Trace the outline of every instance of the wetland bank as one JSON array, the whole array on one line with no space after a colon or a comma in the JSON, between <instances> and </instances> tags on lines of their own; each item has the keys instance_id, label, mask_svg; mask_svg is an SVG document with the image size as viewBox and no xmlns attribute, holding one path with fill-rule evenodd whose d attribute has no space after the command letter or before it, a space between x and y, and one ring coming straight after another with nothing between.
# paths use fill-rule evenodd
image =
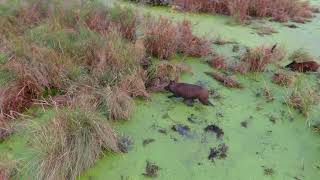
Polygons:
<instances>
[{"instance_id":1,"label":"wetland bank","mask_svg":"<svg viewBox=\"0 0 320 180\"><path fill-rule=\"evenodd\" d=\"M169 7L153 7L121 2L121 6L128 6L139 9L138 12L164 16L179 22L185 20L190 20L194 34L200 38L204 35L215 43L210 46L214 53L223 57L225 66L212 67L208 62L213 58L211 52L202 57L191 57L185 54L173 54L169 61L160 61L159 69L166 67L175 72L169 76L176 78L176 73L183 72L178 81L200 85L208 89L213 106L205 106L198 102L189 107L179 98L168 99L169 92L163 91L150 93L150 89L143 91L119 85L119 88L127 88L130 96L138 95L134 100L135 108L121 113L111 109L106 112L98 109L96 115L89 113L82 114L75 110L64 118L55 115L57 106L52 106L49 100L39 102L23 113L22 117L17 117L13 134L3 140L0 145L0 151L7 154L6 163L19 164L34 157L37 152L33 147L37 141L30 141L30 137L42 136L38 129L33 127L51 120L55 117L56 123L70 127L77 127L77 124L67 125L61 122L65 119L73 119L75 123L80 116L85 116L80 127L91 127L89 118L99 122L106 116L110 125L118 135L121 146L106 146L109 151L103 151L89 168L82 171L79 179L231 179L297 179L316 180L320 174L320 138L315 126L319 120L320 108L319 104L309 106L310 102L298 100L314 93L300 94L301 89L312 89L319 93L319 73L291 72L283 67L291 61L288 57L297 49L302 48L318 61L320 36L319 13L310 22L303 24L296 24L297 29L287 28L283 23L271 22L259 19L248 25L233 24L233 19L226 16L172 11ZM234 66L246 49L264 45L266 54L276 42L288 54L280 61L273 62L260 72L232 72ZM87 42L74 36L70 37L80 45L68 48L73 42L63 42L59 37L60 29L46 30L45 24L25 33L40 45L45 41L56 51L63 49L65 55L79 55L71 49ZM230 88L206 74L220 72L223 77L229 77L240 84L242 88ZM274 28L278 33L262 36L258 35L255 26L265 22ZM14 178L35 177L33 173L18 165L18 169L11 172ZM95 91L76 87L67 92L80 91L82 96L88 92L97 94L101 101L101 92L109 94L110 91ZM90 77L98 76L90 72L82 72L81 67L75 71ZM81 31L86 38L93 38L85 31ZM0 168L12 169L2 164L4 157L0 163ZM95 15L92 22L98 22L100 17ZM111 82L103 81L96 89ZM278 80L281 74L290 77ZM139 50L139 46L132 47L128 45L130 49ZM281 83L275 84L274 74L278 74L276 81ZM125 119L128 116L128 121L111 120L113 119ZM103 139L97 130L96 137ZM238 43L219 43L224 41L230 41ZM139 53L134 54L137 59L141 57ZM127 82L131 82L133 78L127 77ZM32 131L37 133L30 135L29 126ZM99 31L103 26L93 28ZM56 33L52 38L49 33ZM7 77L4 82L12 80ZM151 60L158 62L157 57ZM88 82L78 80L77 83ZM54 92L49 94L54 98ZM292 94L298 94L291 99ZM132 117L127 115L132 111ZM72 133L68 138L73 139ZM106 127L101 125L92 127ZM120 57L108 54L111 57ZM66 177L71 177L67 172ZM95 63L89 66L95 67ZM76 101L80 104L84 101ZM118 153L120 147L122 153ZM317 4L316 0L311 2Z\"/></svg>"}]
</instances>

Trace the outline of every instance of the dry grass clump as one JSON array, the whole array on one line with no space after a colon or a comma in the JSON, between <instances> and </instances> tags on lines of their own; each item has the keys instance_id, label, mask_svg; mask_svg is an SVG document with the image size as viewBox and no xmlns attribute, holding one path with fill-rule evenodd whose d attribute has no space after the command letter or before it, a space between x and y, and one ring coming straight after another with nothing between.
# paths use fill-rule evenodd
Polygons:
<instances>
[{"instance_id":1,"label":"dry grass clump","mask_svg":"<svg viewBox=\"0 0 320 180\"><path fill-rule=\"evenodd\" d=\"M126 42L125 41L116 30L113 30L108 32L106 36L104 36L102 44L95 44L90 47L88 51L89 56L86 57L87 61L87 65L91 67L92 74L100 80L101 84L110 84L114 85L121 81L122 78L128 74L134 73L138 71L140 67L140 62L145 56L145 49L142 43L138 41L134 43Z\"/></svg>"},{"instance_id":2,"label":"dry grass clump","mask_svg":"<svg viewBox=\"0 0 320 180\"><path fill-rule=\"evenodd\" d=\"M201 1L193 0L173 0L173 4L176 6L180 7L181 9L185 11L198 12L215 13L219 13L223 14L227 12L228 10L227 3L226 3L223 1L218 1L200 0Z\"/></svg>"},{"instance_id":3,"label":"dry grass clump","mask_svg":"<svg viewBox=\"0 0 320 180\"><path fill-rule=\"evenodd\" d=\"M196 0L173 0L172 4L179 7L185 11L200 12L213 13L224 14L233 16L239 20L242 21L246 20L251 17L270 17L277 21L284 22L290 20L292 20L303 23L313 16L313 9L308 1L292 0L235 0L223 0L219 1L203 0L200 1Z\"/></svg>"},{"instance_id":4,"label":"dry grass clump","mask_svg":"<svg viewBox=\"0 0 320 180\"><path fill-rule=\"evenodd\" d=\"M110 9L110 13L109 11L111 21L113 22L118 26L121 33L123 37L130 40L134 40L136 39L136 35L138 20L138 16L136 12L131 8L127 7L122 7L119 5L117 5Z\"/></svg>"},{"instance_id":5,"label":"dry grass clump","mask_svg":"<svg viewBox=\"0 0 320 180\"><path fill-rule=\"evenodd\" d=\"M34 151L35 156L26 168L36 174L36 179L77 179L83 171L91 167L103 153L104 150L119 152L116 132L112 128L104 118L100 117L97 113L84 109L72 109L70 110L58 109L52 118L48 122L35 126L31 129L32 135L29 141Z\"/></svg>"},{"instance_id":6,"label":"dry grass clump","mask_svg":"<svg viewBox=\"0 0 320 180\"><path fill-rule=\"evenodd\" d=\"M314 59L311 54L306 51L307 50L302 49L298 49L294 51L290 54L290 55L288 59L299 63L312 60Z\"/></svg>"},{"instance_id":7,"label":"dry grass clump","mask_svg":"<svg viewBox=\"0 0 320 180\"><path fill-rule=\"evenodd\" d=\"M225 58L223 55L218 55L214 57L208 62L210 66L216 69L228 70L226 69L228 69Z\"/></svg>"},{"instance_id":8,"label":"dry grass clump","mask_svg":"<svg viewBox=\"0 0 320 180\"><path fill-rule=\"evenodd\" d=\"M151 18L146 19L147 22L145 26L144 38L145 44L146 49L148 53L162 60L166 60L168 59L177 53L181 53L187 56L200 57L208 56L211 52L211 42L204 38L200 38L196 36L192 33L191 25L190 21L185 20L179 23L175 23L169 19L162 17L157 18L159 19Z\"/></svg>"},{"instance_id":9,"label":"dry grass clump","mask_svg":"<svg viewBox=\"0 0 320 180\"><path fill-rule=\"evenodd\" d=\"M28 47L25 43L24 45L18 48L22 48L21 53L19 49L15 51L15 56L3 66L15 73L17 77L15 81L10 83L0 94L0 102L1 112L7 117L16 117L20 113L21 113L32 105L34 99L38 97L43 95L46 90L52 88L64 88L63 71L58 64L60 60L58 54L46 48L41 48L30 45Z\"/></svg>"},{"instance_id":10,"label":"dry grass clump","mask_svg":"<svg viewBox=\"0 0 320 180\"><path fill-rule=\"evenodd\" d=\"M33 102L33 99L36 98L36 93L37 95L38 91L35 92L33 88L35 87L30 87L30 85L23 84L23 82L16 82L11 84L0 92L0 108L3 120L8 119L15 117L20 113L21 113L31 106Z\"/></svg>"},{"instance_id":11,"label":"dry grass clump","mask_svg":"<svg viewBox=\"0 0 320 180\"><path fill-rule=\"evenodd\" d=\"M247 71L252 72L263 72L269 64L275 63L282 60L284 56L284 53L282 49L278 48L277 48L275 44L273 47L269 47L261 46L258 47L253 49L249 49L242 55L241 59L245 64L247 67Z\"/></svg>"},{"instance_id":12,"label":"dry grass clump","mask_svg":"<svg viewBox=\"0 0 320 180\"><path fill-rule=\"evenodd\" d=\"M120 82L119 87L122 90L126 92L132 97L148 97L150 96L148 92L146 90L145 84L142 73L138 73L134 74L125 76L123 80Z\"/></svg>"},{"instance_id":13,"label":"dry grass clump","mask_svg":"<svg viewBox=\"0 0 320 180\"><path fill-rule=\"evenodd\" d=\"M179 32L181 34L180 37L178 49L179 52L185 55L195 57L202 57L206 56L210 54L211 50L210 45L211 47L211 42L210 42L204 38L200 38L194 35L193 35L192 31L191 22L187 20L185 20L177 24L179 25L178 26Z\"/></svg>"},{"instance_id":14,"label":"dry grass clump","mask_svg":"<svg viewBox=\"0 0 320 180\"><path fill-rule=\"evenodd\" d=\"M4 141L7 137L11 135L13 131L13 127L12 126L5 116L1 114L0 115L0 142Z\"/></svg>"},{"instance_id":15,"label":"dry grass clump","mask_svg":"<svg viewBox=\"0 0 320 180\"><path fill-rule=\"evenodd\" d=\"M0 156L0 179L3 180L9 180L12 175L16 169L18 164L17 161L12 160L12 158L6 153L2 153Z\"/></svg>"},{"instance_id":16,"label":"dry grass clump","mask_svg":"<svg viewBox=\"0 0 320 180\"><path fill-rule=\"evenodd\" d=\"M109 118L113 119L114 120L129 120L131 116L134 109L134 102L132 98L124 91L116 87L113 87L110 94L107 98L107 105L109 114Z\"/></svg>"},{"instance_id":17,"label":"dry grass clump","mask_svg":"<svg viewBox=\"0 0 320 180\"><path fill-rule=\"evenodd\" d=\"M148 69L147 76L146 85L147 89L148 89L152 91L162 91L164 87L168 84L170 80L177 80L179 77L181 73L190 73L192 72L191 67L190 67L185 64L181 63L172 63L170 62L164 61L162 62L157 63L159 64L154 64Z\"/></svg>"},{"instance_id":18,"label":"dry grass clump","mask_svg":"<svg viewBox=\"0 0 320 180\"><path fill-rule=\"evenodd\" d=\"M43 0L38 0L32 3L25 1L27 2L22 2L20 9L18 10L17 17L23 24L28 25L33 25L38 23L44 18L47 16L47 12L43 9Z\"/></svg>"},{"instance_id":19,"label":"dry grass clump","mask_svg":"<svg viewBox=\"0 0 320 180\"><path fill-rule=\"evenodd\" d=\"M318 93L312 89L308 88L302 89L295 88L289 97L287 101L287 104L291 107L295 108L296 109L305 116L308 117L310 112L312 109L313 105L315 105L319 103L320 97Z\"/></svg>"},{"instance_id":20,"label":"dry grass clump","mask_svg":"<svg viewBox=\"0 0 320 180\"><path fill-rule=\"evenodd\" d=\"M229 88L242 88L242 86L235 78L231 77L229 77L221 73L215 72L206 72L206 74L212 77L218 81L223 85Z\"/></svg>"},{"instance_id":21,"label":"dry grass clump","mask_svg":"<svg viewBox=\"0 0 320 180\"><path fill-rule=\"evenodd\" d=\"M160 17L157 19L151 18L147 20L144 30L144 40L144 44L148 53L162 60L168 59L174 55L177 52L178 48L178 41L180 37L178 35L178 26L172 21L164 17Z\"/></svg>"},{"instance_id":22,"label":"dry grass clump","mask_svg":"<svg viewBox=\"0 0 320 180\"><path fill-rule=\"evenodd\" d=\"M289 86L293 84L295 80L295 76L291 73L287 72L277 72L279 73L275 73L272 78L272 82L278 85L283 86Z\"/></svg>"},{"instance_id":23,"label":"dry grass clump","mask_svg":"<svg viewBox=\"0 0 320 180\"><path fill-rule=\"evenodd\" d=\"M93 11L92 11L87 15L87 19L85 21L87 26L92 30L100 33L104 33L108 30L110 25L110 21L107 18L107 14L108 14L106 10L102 9L97 9Z\"/></svg>"}]
</instances>

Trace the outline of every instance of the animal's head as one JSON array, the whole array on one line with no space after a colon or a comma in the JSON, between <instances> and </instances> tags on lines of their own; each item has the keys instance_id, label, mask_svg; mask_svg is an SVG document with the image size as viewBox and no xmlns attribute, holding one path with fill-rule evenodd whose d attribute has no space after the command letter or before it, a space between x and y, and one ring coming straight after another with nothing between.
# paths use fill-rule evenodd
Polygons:
<instances>
[{"instance_id":1,"label":"animal's head","mask_svg":"<svg viewBox=\"0 0 320 180\"><path fill-rule=\"evenodd\" d=\"M166 85L164 89L170 91L172 87L172 86L176 84L176 82L172 80L170 80L169 84L167 86Z\"/></svg>"},{"instance_id":2,"label":"animal's head","mask_svg":"<svg viewBox=\"0 0 320 180\"><path fill-rule=\"evenodd\" d=\"M286 68L293 68L293 67L296 63L296 61L294 61L289 64L284 67Z\"/></svg>"}]
</instances>

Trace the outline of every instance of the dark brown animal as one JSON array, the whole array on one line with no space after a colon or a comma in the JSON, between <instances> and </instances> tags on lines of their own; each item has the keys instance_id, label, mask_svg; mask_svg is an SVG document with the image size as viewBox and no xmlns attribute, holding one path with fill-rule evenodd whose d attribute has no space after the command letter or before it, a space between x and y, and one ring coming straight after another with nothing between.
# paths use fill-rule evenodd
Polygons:
<instances>
[{"instance_id":1,"label":"dark brown animal","mask_svg":"<svg viewBox=\"0 0 320 180\"><path fill-rule=\"evenodd\" d=\"M169 85L165 87L165 89L173 93L173 95L168 97L170 98L177 97L181 97L185 99L183 100L191 106L195 99L198 99L202 104L207 105L212 105L208 99L209 99L209 94L208 90L200 86L191 84L183 83L178 83L174 81L170 81Z\"/></svg>"},{"instance_id":2,"label":"dark brown animal","mask_svg":"<svg viewBox=\"0 0 320 180\"><path fill-rule=\"evenodd\" d=\"M308 61L299 63L299 62L294 61L291 63L284 67L291 69L292 71L305 72L316 72L319 68L320 66L317 62L313 61Z\"/></svg>"}]
</instances>

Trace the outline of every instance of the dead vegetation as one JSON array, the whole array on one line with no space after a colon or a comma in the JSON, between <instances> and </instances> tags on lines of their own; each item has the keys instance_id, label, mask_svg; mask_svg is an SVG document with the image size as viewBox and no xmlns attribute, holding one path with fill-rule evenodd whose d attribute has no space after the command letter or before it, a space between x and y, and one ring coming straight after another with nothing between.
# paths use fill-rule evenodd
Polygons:
<instances>
[{"instance_id":1,"label":"dead vegetation","mask_svg":"<svg viewBox=\"0 0 320 180\"><path fill-rule=\"evenodd\" d=\"M290 95L287 100L287 104L291 107L298 110L298 111L306 117L308 117L310 112L311 111L313 106L319 103L320 97L318 93L314 90L310 88L305 88L303 89L299 88L295 88Z\"/></svg>"},{"instance_id":2,"label":"dead vegetation","mask_svg":"<svg viewBox=\"0 0 320 180\"><path fill-rule=\"evenodd\" d=\"M314 60L314 59L306 50L302 49L298 49L294 51L290 54L290 55L288 59L292 61L298 62L299 63L307 61Z\"/></svg>"},{"instance_id":3,"label":"dead vegetation","mask_svg":"<svg viewBox=\"0 0 320 180\"><path fill-rule=\"evenodd\" d=\"M269 64L273 64L278 62L282 60L284 56L284 52L281 48L277 48L277 45L271 46L273 47L260 46L253 49L249 49L243 54L241 58L242 64L238 65L241 67L241 66L245 67L247 72L263 72Z\"/></svg>"},{"instance_id":4,"label":"dead vegetation","mask_svg":"<svg viewBox=\"0 0 320 180\"><path fill-rule=\"evenodd\" d=\"M170 80L176 80L178 79L180 74L183 73L191 73L191 67L186 65L187 64L179 63L173 63L164 61L153 65L148 69L147 76L146 86L149 90L154 91L159 91L163 90L165 86L169 83Z\"/></svg>"},{"instance_id":5,"label":"dead vegetation","mask_svg":"<svg viewBox=\"0 0 320 180\"><path fill-rule=\"evenodd\" d=\"M30 142L35 151L35 156L31 161L31 166L26 167L29 171L33 171L33 168L36 168L36 178L41 179L76 179L82 171L91 167L102 154L104 150L119 152L117 137L116 133L107 122L106 120L95 113L88 110L82 109L69 110L59 109L54 115L49 122L35 126L31 131L33 135L30 139Z\"/></svg>"},{"instance_id":6,"label":"dead vegetation","mask_svg":"<svg viewBox=\"0 0 320 180\"><path fill-rule=\"evenodd\" d=\"M173 0L173 5L180 7L180 9L187 11L197 12L214 13L223 14L232 16L242 22L249 19L251 17L270 17L276 21L285 22L291 20L298 22L304 23L309 19L313 17L313 12L316 12L309 3L308 1L293 0L262 0L258 1L254 0L229 0L215 1L205 0L201 1L193 0Z\"/></svg>"},{"instance_id":7,"label":"dead vegetation","mask_svg":"<svg viewBox=\"0 0 320 180\"><path fill-rule=\"evenodd\" d=\"M282 71L279 72L274 74L272 78L272 82L278 85L283 86L287 86L285 87L292 85L294 83L295 79L295 77L293 73Z\"/></svg>"},{"instance_id":8,"label":"dead vegetation","mask_svg":"<svg viewBox=\"0 0 320 180\"><path fill-rule=\"evenodd\" d=\"M164 17L160 17L157 19L153 19L152 17L149 21L148 19L147 21L145 29L145 35L144 39L145 45L147 52L156 57L163 60L165 59L169 59L171 57L177 52L178 48L178 42L180 37L178 36L177 35L178 28L174 22Z\"/></svg>"},{"instance_id":9,"label":"dead vegetation","mask_svg":"<svg viewBox=\"0 0 320 180\"><path fill-rule=\"evenodd\" d=\"M208 62L210 66L216 69L221 70L219 69L223 70L227 70L228 69L228 65L226 63L225 57L222 55L218 55L214 57Z\"/></svg>"},{"instance_id":10,"label":"dead vegetation","mask_svg":"<svg viewBox=\"0 0 320 180\"><path fill-rule=\"evenodd\" d=\"M215 72L207 72L206 74L212 77L218 81L223 85L229 88L242 88L242 86L235 78L231 77L229 77L221 73Z\"/></svg>"},{"instance_id":11,"label":"dead vegetation","mask_svg":"<svg viewBox=\"0 0 320 180\"><path fill-rule=\"evenodd\" d=\"M107 100L108 109L110 118L112 119L119 120L129 120L131 116L134 109L134 102L132 98L124 91L123 91L118 88L113 88L110 95Z\"/></svg>"},{"instance_id":12,"label":"dead vegetation","mask_svg":"<svg viewBox=\"0 0 320 180\"><path fill-rule=\"evenodd\" d=\"M178 51L183 54L188 56L197 57L203 57L208 56L211 52L211 42L204 38L205 37L200 38L194 35L192 32L191 22L187 20L185 20L178 24L178 25L180 37L181 39L179 40Z\"/></svg>"},{"instance_id":13,"label":"dead vegetation","mask_svg":"<svg viewBox=\"0 0 320 180\"><path fill-rule=\"evenodd\" d=\"M17 161L12 160L12 158L6 153L2 153L0 156L0 179L3 180L9 180L12 176L13 174L16 170L18 163Z\"/></svg>"},{"instance_id":14,"label":"dead vegetation","mask_svg":"<svg viewBox=\"0 0 320 180\"><path fill-rule=\"evenodd\" d=\"M180 53L187 56L200 57L205 57L211 53L211 42L203 37L202 38L195 36L192 32L191 25L190 21L185 20L179 23L175 23L168 18L162 17L156 18L150 17L145 26L145 34L144 40L146 49L148 53L162 60L166 60L170 58L177 53Z\"/></svg>"}]
</instances>

